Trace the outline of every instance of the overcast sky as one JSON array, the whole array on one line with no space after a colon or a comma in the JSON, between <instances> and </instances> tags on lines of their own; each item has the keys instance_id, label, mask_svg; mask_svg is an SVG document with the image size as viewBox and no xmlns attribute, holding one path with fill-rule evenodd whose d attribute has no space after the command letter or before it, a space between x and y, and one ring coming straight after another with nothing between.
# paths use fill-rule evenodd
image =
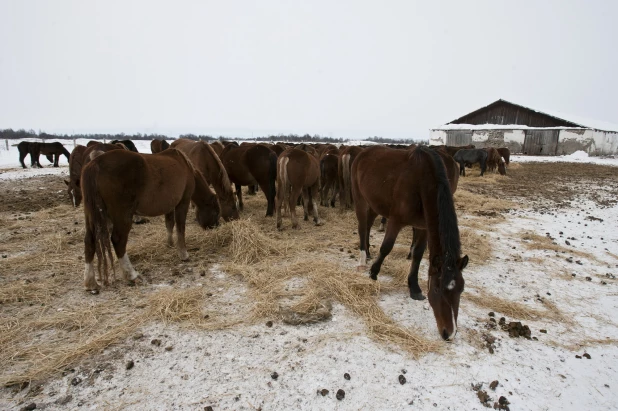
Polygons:
<instances>
[{"instance_id":1,"label":"overcast sky","mask_svg":"<svg viewBox=\"0 0 618 411\"><path fill-rule=\"evenodd\" d=\"M189 132L248 137L274 133L307 133L356 138L377 135L387 137L428 138L428 128L438 126L500 98L539 109L567 112L618 124L618 24L618 1L385 1L149 1L0 1L0 128L22 128L58 132L161 132L173 134Z\"/></svg>"}]
</instances>

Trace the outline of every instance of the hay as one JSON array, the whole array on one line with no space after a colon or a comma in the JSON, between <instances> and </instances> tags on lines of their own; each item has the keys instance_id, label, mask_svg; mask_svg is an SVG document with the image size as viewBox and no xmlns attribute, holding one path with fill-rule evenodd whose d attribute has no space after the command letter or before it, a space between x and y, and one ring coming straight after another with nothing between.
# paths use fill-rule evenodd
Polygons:
<instances>
[{"instance_id":1,"label":"hay","mask_svg":"<svg viewBox=\"0 0 618 411\"><path fill-rule=\"evenodd\" d=\"M502 314L507 317L518 319L532 320L533 319L564 319L564 317L558 308L550 302L544 302L544 306L548 307L544 310L539 310L530 306L499 297L488 293L481 289L478 289L473 292L467 292L463 301L467 301L472 303L478 307L491 310Z\"/></svg>"},{"instance_id":2,"label":"hay","mask_svg":"<svg viewBox=\"0 0 618 411\"><path fill-rule=\"evenodd\" d=\"M498 213L517 208L517 206L514 202L500 198L499 199L497 193L491 196L470 192L464 188L460 188L455 192L454 197L456 210L467 213L482 212L494 212Z\"/></svg>"},{"instance_id":3,"label":"hay","mask_svg":"<svg viewBox=\"0 0 618 411\"><path fill-rule=\"evenodd\" d=\"M526 249L530 250L553 251L557 253L562 253L582 257L593 261L602 262L591 254L586 252L580 251L571 247L570 248L556 243L556 241L546 236L539 235L529 231L522 231L519 235Z\"/></svg>"}]
</instances>

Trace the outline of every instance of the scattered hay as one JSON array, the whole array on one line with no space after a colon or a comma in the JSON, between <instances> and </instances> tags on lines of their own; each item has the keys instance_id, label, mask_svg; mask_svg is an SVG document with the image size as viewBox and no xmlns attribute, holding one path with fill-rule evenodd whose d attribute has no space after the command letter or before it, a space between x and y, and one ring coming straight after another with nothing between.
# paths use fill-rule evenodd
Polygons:
<instances>
[{"instance_id":1,"label":"scattered hay","mask_svg":"<svg viewBox=\"0 0 618 411\"><path fill-rule=\"evenodd\" d=\"M494 212L499 213L511 209L517 208L517 205L513 202L497 197L497 192L495 196L490 196L471 192L463 188L458 188L454 195L455 204L456 210L467 213L482 212Z\"/></svg>"},{"instance_id":2,"label":"scattered hay","mask_svg":"<svg viewBox=\"0 0 618 411\"><path fill-rule=\"evenodd\" d=\"M507 317L528 320L546 318L555 319L560 313L554 305L555 313L548 310L542 311L528 306L524 304L504 299L494 295L489 294L479 288L476 292L467 292L463 301L468 301L479 307L504 314Z\"/></svg>"},{"instance_id":3,"label":"scattered hay","mask_svg":"<svg viewBox=\"0 0 618 411\"><path fill-rule=\"evenodd\" d=\"M525 247L529 250L553 251L558 253L565 253L589 259L595 261L600 262L596 257L589 253L566 247L558 244L552 239L546 236L544 236L528 231L522 231L519 236L523 241Z\"/></svg>"}]
</instances>

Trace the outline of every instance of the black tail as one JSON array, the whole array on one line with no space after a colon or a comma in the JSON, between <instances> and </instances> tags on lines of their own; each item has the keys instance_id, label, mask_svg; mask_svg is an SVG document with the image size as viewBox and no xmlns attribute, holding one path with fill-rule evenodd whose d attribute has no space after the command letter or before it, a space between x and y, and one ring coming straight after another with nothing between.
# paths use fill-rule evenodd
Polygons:
<instances>
[{"instance_id":1,"label":"black tail","mask_svg":"<svg viewBox=\"0 0 618 411\"><path fill-rule=\"evenodd\" d=\"M442 264L446 264L446 267L455 267L461 251L460 238L458 227L458 223L453 198L446 172L446 168L440 156L433 150L419 146L422 152L428 154L432 161L437 182L438 196L438 228L440 243L444 257ZM445 288L454 278L441 278L441 288ZM442 271L443 275L451 277L455 271L447 269Z\"/></svg>"},{"instance_id":2,"label":"black tail","mask_svg":"<svg viewBox=\"0 0 618 411\"><path fill-rule=\"evenodd\" d=\"M273 212L274 208L276 192L277 166L277 161L278 159L277 154L271 151L269 154L269 160L268 183L268 201L271 206L269 211Z\"/></svg>"},{"instance_id":3,"label":"black tail","mask_svg":"<svg viewBox=\"0 0 618 411\"><path fill-rule=\"evenodd\" d=\"M113 266L113 259L111 251L111 247L110 236L107 224L107 214L105 205L98 191L97 177L99 173L99 167L97 161L93 161L82 170L81 183L82 195L84 204L85 222L93 236L95 241L94 247L98 262L98 269L99 275L105 285L109 285L109 265Z\"/></svg>"},{"instance_id":4,"label":"black tail","mask_svg":"<svg viewBox=\"0 0 618 411\"><path fill-rule=\"evenodd\" d=\"M70 153L63 145L62 148L62 155L63 153L66 157L68 162L70 159Z\"/></svg>"}]
</instances>

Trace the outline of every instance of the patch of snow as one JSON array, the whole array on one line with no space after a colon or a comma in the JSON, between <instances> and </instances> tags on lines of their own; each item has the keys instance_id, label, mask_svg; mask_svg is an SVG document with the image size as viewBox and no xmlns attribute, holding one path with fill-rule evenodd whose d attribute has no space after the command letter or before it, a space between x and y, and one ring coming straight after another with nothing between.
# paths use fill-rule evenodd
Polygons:
<instances>
[{"instance_id":1,"label":"patch of snow","mask_svg":"<svg viewBox=\"0 0 618 411\"><path fill-rule=\"evenodd\" d=\"M518 155L511 155L510 161L514 163L520 162L521 163L537 162L548 163L556 162L577 163L585 163L610 166L618 167L618 159L614 156L590 156L586 153L582 151L578 151L569 155L557 156L540 156Z\"/></svg>"}]
</instances>

